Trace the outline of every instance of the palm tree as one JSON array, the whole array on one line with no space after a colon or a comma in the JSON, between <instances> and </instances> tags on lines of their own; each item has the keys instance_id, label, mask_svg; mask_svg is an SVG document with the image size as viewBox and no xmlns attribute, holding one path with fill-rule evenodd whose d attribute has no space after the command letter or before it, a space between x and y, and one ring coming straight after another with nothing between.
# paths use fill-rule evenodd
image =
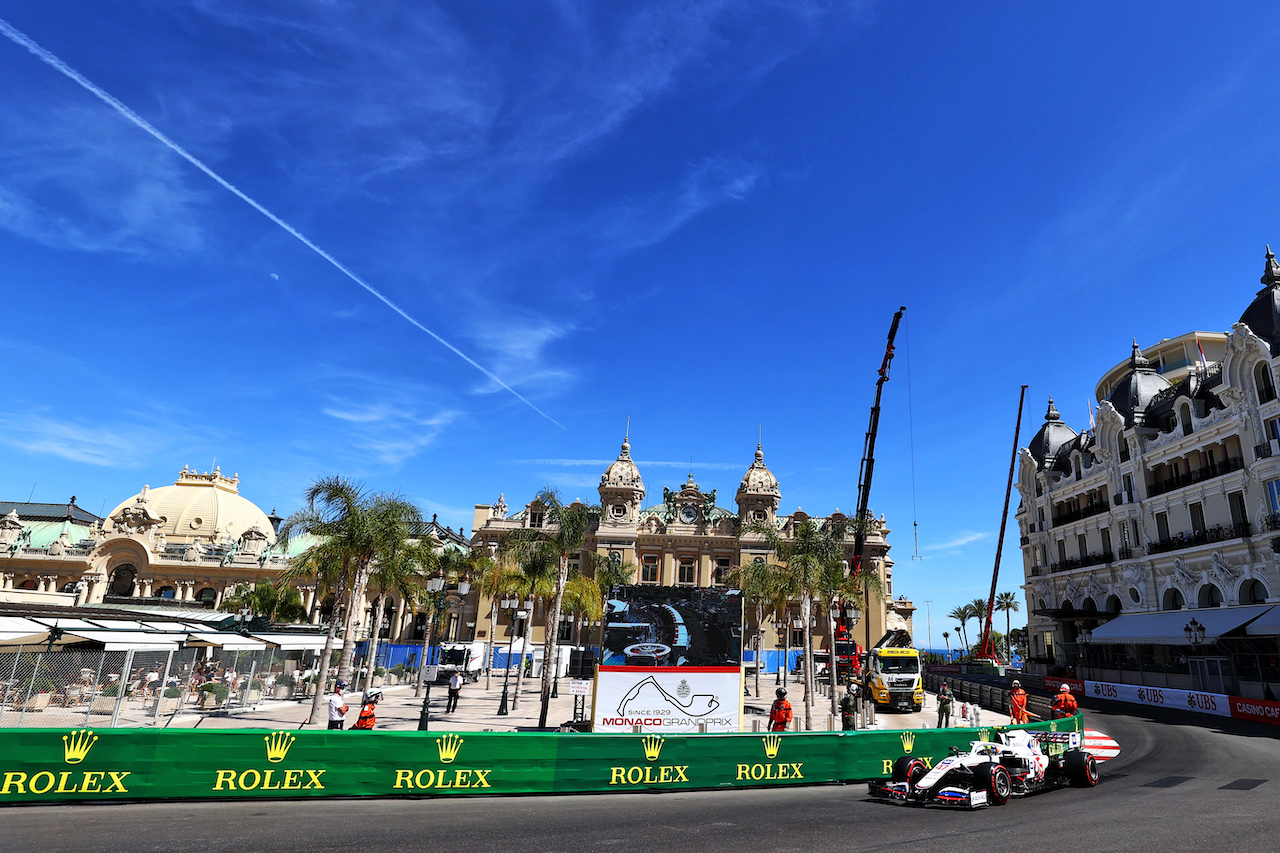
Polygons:
<instances>
[{"instance_id":1,"label":"palm tree","mask_svg":"<svg viewBox=\"0 0 1280 853\"><path fill-rule=\"evenodd\" d=\"M491 603L486 650L485 674L486 682L485 689L489 691L491 684L491 672L494 659L494 645L498 620L499 600L512 590L512 573L510 569L494 561L486 552L477 556L474 582L478 590L479 601L487 597Z\"/></svg>"},{"instance_id":2,"label":"palm tree","mask_svg":"<svg viewBox=\"0 0 1280 853\"><path fill-rule=\"evenodd\" d=\"M760 643L762 638L764 617L767 603L771 597L775 579L773 570L762 560L750 562L743 566L734 568L726 579L726 583L740 590L748 606L752 608L754 620L755 654L754 692L756 697L760 697L760 673L762 666Z\"/></svg>"},{"instance_id":3,"label":"palm tree","mask_svg":"<svg viewBox=\"0 0 1280 853\"><path fill-rule=\"evenodd\" d=\"M416 603L424 591L425 572L436 564L436 557L430 541L424 542L401 541L391 544L390 550L380 556L370 572L369 583L377 592L371 607L371 630L367 657L368 671L364 686L366 692L371 686L375 674L379 641L384 608L383 603L391 592L396 592L407 606Z\"/></svg>"},{"instance_id":4,"label":"palm tree","mask_svg":"<svg viewBox=\"0 0 1280 853\"><path fill-rule=\"evenodd\" d=\"M316 541L301 554L285 580L304 572L314 573L319 585L332 591L334 602L321 659L321 666L308 723L317 719L326 688L327 670L340 622L346 624L348 641L353 641L350 625L356 608L347 604L359 600L369 567L379 551L386 552L388 543L406 540L410 521L420 520L420 512L410 503L396 495L367 493L362 484L339 475L318 479L304 493L306 504L282 524L278 536L279 547L286 548L291 537L303 535L314 537ZM344 645L343 663L337 677L345 681L350 665L350 656Z\"/></svg>"},{"instance_id":5,"label":"palm tree","mask_svg":"<svg viewBox=\"0 0 1280 853\"><path fill-rule=\"evenodd\" d=\"M540 560L553 560L555 570L553 587L545 620L544 653L539 727L545 729L553 677L557 669L558 625L564 591L569 578L570 559L578 559L582 570L594 575L596 567L608 559L592 551L583 551L583 544L600 517L600 508L576 502L565 506L555 490L545 487L533 502L545 508L544 527L519 528L505 533L499 543L499 553L523 565L526 557L538 554Z\"/></svg>"},{"instance_id":6,"label":"palm tree","mask_svg":"<svg viewBox=\"0 0 1280 853\"><path fill-rule=\"evenodd\" d=\"M965 630L968 621L973 615L971 611L970 606L966 604L955 608L947 614L948 617L955 619L960 623L956 629L961 646L966 649L968 648L967 634Z\"/></svg>"},{"instance_id":7,"label":"palm tree","mask_svg":"<svg viewBox=\"0 0 1280 853\"><path fill-rule=\"evenodd\" d=\"M1011 592L1002 592L997 595L995 602L995 610L1004 612L1006 617L1006 624L1005 641L1006 663L1010 662L1012 657L1012 645L1010 639L1011 635L1010 628L1011 612L1019 612L1020 604L1017 593Z\"/></svg>"},{"instance_id":8,"label":"palm tree","mask_svg":"<svg viewBox=\"0 0 1280 853\"><path fill-rule=\"evenodd\" d=\"M605 621L609 596L614 588L632 583L636 570L636 565L628 561L610 558L596 563L593 578L599 598L600 605L599 628L599 652L603 663L604 640L606 627Z\"/></svg>"},{"instance_id":9,"label":"palm tree","mask_svg":"<svg viewBox=\"0 0 1280 853\"><path fill-rule=\"evenodd\" d=\"M511 590L517 599L527 601L532 604L552 598L555 594L557 563L553 555L545 551L534 551L527 553L520 564L511 569ZM523 620L522 645L517 665L517 677L510 710L518 710L525 668L524 659L529 650L529 642L532 632L533 611L531 606L527 620ZM507 666L511 666L511 657L516 636L514 630L508 647ZM498 552L502 553L501 543ZM544 664L544 673L548 670Z\"/></svg>"},{"instance_id":10,"label":"palm tree","mask_svg":"<svg viewBox=\"0 0 1280 853\"><path fill-rule=\"evenodd\" d=\"M951 635L949 631L944 631L942 635L946 644L947 650L947 662L950 663L950 647L949 640Z\"/></svg>"},{"instance_id":11,"label":"palm tree","mask_svg":"<svg viewBox=\"0 0 1280 853\"><path fill-rule=\"evenodd\" d=\"M813 662L812 631L809 626L815 598L829 595L834 577L842 582L845 563L842 541L848 526L847 522L821 524L807 517L792 525L792 537L784 539L772 524L758 523L747 526L742 532L761 537L782 565L780 571L786 575L799 597L804 642L805 726L812 731Z\"/></svg>"},{"instance_id":12,"label":"palm tree","mask_svg":"<svg viewBox=\"0 0 1280 853\"><path fill-rule=\"evenodd\" d=\"M982 634L986 629L987 605L986 599L975 599L968 605L972 617L976 619L978 627L979 639L979 643L981 643ZM976 651L980 652L983 650L979 649Z\"/></svg>"},{"instance_id":13,"label":"palm tree","mask_svg":"<svg viewBox=\"0 0 1280 853\"><path fill-rule=\"evenodd\" d=\"M302 604L301 596L296 588L279 579L275 582L263 580L256 583L239 583L224 598L218 609L225 612L231 612L247 609L257 616L265 618L269 621L293 622L305 617L306 611Z\"/></svg>"}]
</instances>

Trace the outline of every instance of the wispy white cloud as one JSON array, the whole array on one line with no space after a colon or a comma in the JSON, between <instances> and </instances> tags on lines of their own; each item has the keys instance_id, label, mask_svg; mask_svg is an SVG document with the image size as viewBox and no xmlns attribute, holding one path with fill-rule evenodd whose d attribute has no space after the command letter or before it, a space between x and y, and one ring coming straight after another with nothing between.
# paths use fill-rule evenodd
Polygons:
<instances>
[{"instance_id":1,"label":"wispy white cloud","mask_svg":"<svg viewBox=\"0 0 1280 853\"><path fill-rule=\"evenodd\" d=\"M134 469L151 465L179 448L186 449L194 445L207 446L213 434L186 428L181 422L165 420L152 411L137 417L123 415L109 419L99 418L91 422L81 418L63 416L49 408L31 407L20 411L0 412L0 443L31 453L107 468Z\"/></svg>"},{"instance_id":2,"label":"wispy white cloud","mask_svg":"<svg viewBox=\"0 0 1280 853\"><path fill-rule=\"evenodd\" d=\"M935 551L956 549L968 544L988 538L994 535L989 531L983 532L967 531L960 532L950 540L940 543L929 544L921 546L921 550Z\"/></svg>"}]
</instances>

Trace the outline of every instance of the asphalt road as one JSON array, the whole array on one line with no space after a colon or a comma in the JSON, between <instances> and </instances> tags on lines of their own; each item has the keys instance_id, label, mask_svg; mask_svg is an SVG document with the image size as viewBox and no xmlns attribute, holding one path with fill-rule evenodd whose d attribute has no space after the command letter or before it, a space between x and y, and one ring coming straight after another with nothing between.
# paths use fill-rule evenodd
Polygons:
<instances>
[{"instance_id":1,"label":"asphalt road","mask_svg":"<svg viewBox=\"0 0 1280 853\"><path fill-rule=\"evenodd\" d=\"M747 851L997 850L1006 851L1274 851L1280 845L1280 741L1271 727L1226 720L1205 727L1206 718L1173 711L1143 716L1088 709L1087 724L1113 736L1122 746L1121 756L1103 765L1100 785L1093 790L1063 789L975 812L911 808L868 798L863 785L683 793L540 797L208 803L20 807L0 809L0 852L195 851L214 853L377 851L463 851L467 853L619 850L628 853L743 853Z\"/></svg>"}]
</instances>

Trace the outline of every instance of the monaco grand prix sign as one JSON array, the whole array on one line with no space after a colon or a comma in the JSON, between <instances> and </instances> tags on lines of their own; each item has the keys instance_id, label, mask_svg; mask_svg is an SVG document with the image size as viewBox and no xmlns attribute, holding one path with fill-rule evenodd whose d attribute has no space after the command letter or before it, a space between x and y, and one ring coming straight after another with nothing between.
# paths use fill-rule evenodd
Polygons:
<instances>
[{"instance_id":1,"label":"monaco grand prix sign","mask_svg":"<svg viewBox=\"0 0 1280 853\"><path fill-rule=\"evenodd\" d=\"M700 731L703 724L707 732L738 732L741 715L742 688L740 667L697 667L601 666L598 672L594 705L593 731L619 733L636 731L666 733L692 733Z\"/></svg>"}]
</instances>

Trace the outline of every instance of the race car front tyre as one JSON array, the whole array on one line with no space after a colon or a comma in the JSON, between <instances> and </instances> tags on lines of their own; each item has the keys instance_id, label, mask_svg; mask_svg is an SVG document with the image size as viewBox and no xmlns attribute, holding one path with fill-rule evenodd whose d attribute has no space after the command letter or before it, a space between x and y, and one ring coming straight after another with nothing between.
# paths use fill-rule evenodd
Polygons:
<instances>
[{"instance_id":1,"label":"race car front tyre","mask_svg":"<svg viewBox=\"0 0 1280 853\"><path fill-rule=\"evenodd\" d=\"M1093 787L1097 785L1099 777L1096 759L1093 755L1082 750L1071 750L1064 754L1063 763L1065 774L1070 784L1075 787Z\"/></svg>"},{"instance_id":2,"label":"race car front tyre","mask_svg":"<svg viewBox=\"0 0 1280 853\"><path fill-rule=\"evenodd\" d=\"M1003 805L1007 803L1012 793L1012 781L1007 769L1002 765L991 763L974 767L974 789L988 792L989 802L993 805Z\"/></svg>"},{"instance_id":3,"label":"race car front tyre","mask_svg":"<svg viewBox=\"0 0 1280 853\"><path fill-rule=\"evenodd\" d=\"M892 782L906 782L909 790L914 790L916 783L928 772L928 768L922 760L908 756L902 756L893 763Z\"/></svg>"}]
</instances>

